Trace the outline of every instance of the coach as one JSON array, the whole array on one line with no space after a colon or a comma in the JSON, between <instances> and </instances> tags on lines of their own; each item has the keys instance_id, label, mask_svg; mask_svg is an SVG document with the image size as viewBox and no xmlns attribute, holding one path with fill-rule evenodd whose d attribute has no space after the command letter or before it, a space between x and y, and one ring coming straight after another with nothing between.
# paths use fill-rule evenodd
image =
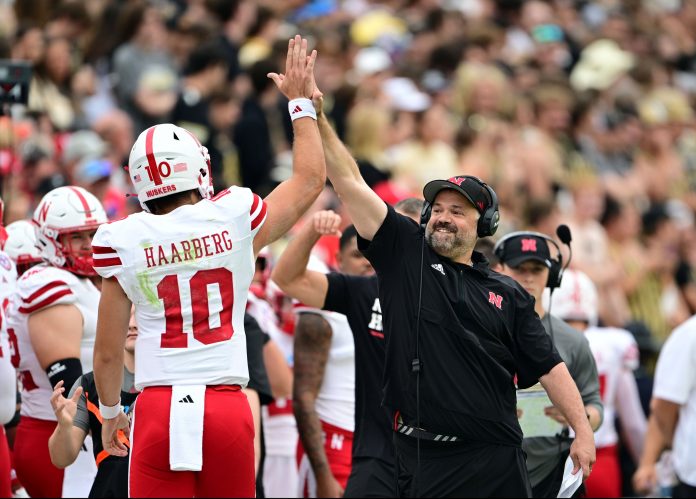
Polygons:
<instances>
[{"instance_id":1,"label":"coach","mask_svg":"<svg viewBox=\"0 0 696 499\"><path fill-rule=\"evenodd\" d=\"M575 468L587 476L595 459L593 436L579 392L534 311L533 299L513 280L490 271L481 255L472 251L478 237L492 234L497 227L498 214L495 193L478 179L467 176L429 183L423 191L427 204L422 227L388 207L364 182L351 155L341 144L321 109L320 94L315 92L315 106L319 112L318 122L327 160L327 175L345 204L360 236L359 245L378 273L386 342L384 402L395 418L400 494L427 496L527 496L531 494L521 445L522 433L516 418L515 378L519 387L528 387L540 381L577 435L570 452Z\"/></svg>"}]
</instances>

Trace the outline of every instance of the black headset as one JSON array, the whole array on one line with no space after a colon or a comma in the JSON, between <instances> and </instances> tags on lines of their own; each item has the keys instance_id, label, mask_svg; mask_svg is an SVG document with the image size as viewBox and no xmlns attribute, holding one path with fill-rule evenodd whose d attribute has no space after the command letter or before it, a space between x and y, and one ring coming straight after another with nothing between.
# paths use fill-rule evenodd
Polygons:
<instances>
[{"instance_id":1,"label":"black headset","mask_svg":"<svg viewBox=\"0 0 696 499\"><path fill-rule=\"evenodd\" d=\"M558 255L557 259L550 258L551 264L547 281L546 286L552 290L556 288L560 287L564 271L563 258L560 247L556 241L544 234L538 232L528 231L517 231L506 235L496 243L493 250L495 255L503 264L506 260L505 253L505 248L506 244L510 239L520 237L537 237L545 239L555 247Z\"/></svg>"},{"instance_id":2,"label":"black headset","mask_svg":"<svg viewBox=\"0 0 696 499\"><path fill-rule=\"evenodd\" d=\"M500 218L498 200L495 191L488 185L476 177L465 175L466 178L475 182L488 192L490 202L479 218L477 226L477 236L481 238L491 236L497 231ZM420 224L424 231L431 217L432 211L432 204L425 199L421 213Z\"/></svg>"}]
</instances>

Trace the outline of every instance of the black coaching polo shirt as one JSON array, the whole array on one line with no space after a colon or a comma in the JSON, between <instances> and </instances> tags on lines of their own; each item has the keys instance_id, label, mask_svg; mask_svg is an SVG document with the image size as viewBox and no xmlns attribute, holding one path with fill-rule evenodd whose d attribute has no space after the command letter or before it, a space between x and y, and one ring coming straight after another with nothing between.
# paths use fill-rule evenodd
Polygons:
<instances>
[{"instance_id":1,"label":"black coaching polo shirt","mask_svg":"<svg viewBox=\"0 0 696 499\"><path fill-rule=\"evenodd\" d=\"M358 237L359 248L375 268L379 279L379 295L382 307L386 344L384 383L384 404L391 412L399 411L406 424L417 425L416 378L411 364L415 356L419 301L421 295L419 345L421 365L420 378L420 427L432 432L458 436L474 442L521 446L522 434L516 415L516 378L519 388L529 387L561 361L534 308L534 299L512 279L490 270L485 257L475 251L473 267L453 262L439 255L425 243L422 229L410 219L399 215L390 206L385 220L371 242Z\"/></svg>"},{"instance_id":2,"label":"black coaching polo shirt","mask_svg":"<svg viewBox=\"0 0 696 499\"><path fill-rule=\"evenodd\" d=\"M334 311L345 315L353 332L355 347L355 427L352 452L353 457L379 458L390 463L394 462L394 452L392 440L391 419L387 410L381 406L385 352L385 339L382 314L378 293L378 276L353 276L337 273L327 274L328 286L324 309Z\"/></svg>"}]
</instances>

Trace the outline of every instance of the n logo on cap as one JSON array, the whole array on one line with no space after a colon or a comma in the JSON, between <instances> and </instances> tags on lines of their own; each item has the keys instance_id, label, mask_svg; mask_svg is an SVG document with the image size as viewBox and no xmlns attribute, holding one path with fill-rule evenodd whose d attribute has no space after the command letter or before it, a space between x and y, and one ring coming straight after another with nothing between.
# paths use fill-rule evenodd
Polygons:
<instances>
[{"instance_id":1,"label":"n logo on cap","mask_svg":"<svg viewBox=\"0 0 696 499\"><path fill-rule=\"evenodd\" d=\"M535 239L521 239L521 251L524 252L537 252L537 240Z\"/></svg>"}]
</instances>

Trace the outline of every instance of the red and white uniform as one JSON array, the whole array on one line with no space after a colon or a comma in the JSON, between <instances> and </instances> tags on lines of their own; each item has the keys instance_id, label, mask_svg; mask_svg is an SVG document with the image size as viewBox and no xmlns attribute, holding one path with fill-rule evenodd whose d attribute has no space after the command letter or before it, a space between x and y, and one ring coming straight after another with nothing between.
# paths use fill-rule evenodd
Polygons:
<instances>
[{"instance_id":1,"label":"red and white uniform","mask_svg":"<svg viewBox=\"0 0 696 499\"><path fill-rule=\"evenodd\" d=\"M17 384L15 370L11 363L11 353L7 335L5 305L9 305L10 294L15 287L16 273L13 262L6 253L0 250L0 497L11 497L12 493L11 486L11 466L9 449L3 426L11 420L15 412L16 400L16 388Z\"/></svg>"},{"instance_id":2,"label":"red and white uniform","mask_svg":"<svg viewBox=\"0 0 696 499\"><path fill-rule=\"evenodd\" d=\"M355 352L353 335L345 315L297 305L295 312L310 312L319 314L330 324L332 331L331 345L323 379L315 405L324 433L325 451L333 475L344 490L351 470L352 458L352 444L354 428L355 396ZM316 497L316 480L307 455L305 454L300 441L298 445L299 489L299 497Z\"/></svg>"},{"instance_id":3,"label":"red and white uniform","mask_svg":"<svg viewBox=\"0 0 696 499\"><path fill-rule=\"evenodd\" d=\"M291 399L276 399L271 404L262 407L262 420L264 436L265 450L263 484L266 497L280 497L287 496L289 491L296 491L298 487L298 474L296 456L299 437ZM247 312L255 318L261 327L278 346L282 352L289 366L293 367L293 335L282 330L279 326L278 316L273 308L267 301L250 293L248 303Z\"/></svg>"},{"instance_id":4,"label":"red and white uniform","mask_svg":"<svg viewBox=\"0 0 696 499\"><path fill-rule=\"evenodd\" d=\"M588 497L621 497L621 475L617 446L619 438L617 433L615 421L618 414L624 429L624 433L635 454L640 455L647 424L642 408L633 372L639 366L639 354L637 344L630 332L620 329L591 327L584 332L594 356L596 362L600 386L600 392L604 408L604 421L594 435L597 452L597 462L590 477L585 483Z\"/></svg>"},{"instance_id":5,"label":"red and white uniform","mask_svg":"<svg viewBox=\"0 0 696 499\"><path fill-rule=\"evenodd\" d=\"M22 400L20 423L18 427L14 451L15 466L19 480L31 496L61 495L70 496L89 493L96 469L91 448L91 439L86 440L89 450L81 452L76 462L63 471L52 466L48 452L48 439L54 430L56 419L50 403L50 398L53 392L49 379L34 352L29 334L28 323L30 315L56 305L72 305L78 308L83 318L83 325L80 356L83 372L91 371L100 292L89 279L79 277L65 270L44 264L35 267L24 273L17 282L16 293L8 312L8 331L12 354L12 361L19 374Z\"/></svg>"},{"instance_id":6,"label":"red and white uniform","mask_svg":"<svg viewBox=\"0 0 696 499\"><path fill-rule=\"evenodd\" d=\"M11 362L11 353L8 342L6 311L9 307L16 284L17 275L14 263L6 253L0 250L0 426L10 421L14 415L16 403L16 374Z\"/></svg>"},{"instance_id":7,"label":"red and white uniform","mask_svg":"<svg viewBox=\"0 0 696 499\"><path fill-rule=\"evenodd\" d=\"M265 221L266 207L264 200L247 189L232 186L212 199L204 199L194 205L184 205L165 215L154 215L143 212L100 227L93 241L94 267L103 278L116 278L134 306L138 329L135 384L142 392L136 405L133 425L130 488L132 496L146 496L154 494L179 496L227 493L234 495L253 495L253 425L248 405L238 387L245 387L249 380L243 322L249 287L254 273L253 240ZM169 445L141 447L141 442L163 440L169 443L168 425L161 422L169 420L172 390L188 386L205 387L205 418L202 433L204 466L198 479L191 473L169 471ZM231 469L252 477L251 489L230 489L235 481L230 475ZM209 489L201 489L203 481Z\"/></svg>"}]
</instances>

